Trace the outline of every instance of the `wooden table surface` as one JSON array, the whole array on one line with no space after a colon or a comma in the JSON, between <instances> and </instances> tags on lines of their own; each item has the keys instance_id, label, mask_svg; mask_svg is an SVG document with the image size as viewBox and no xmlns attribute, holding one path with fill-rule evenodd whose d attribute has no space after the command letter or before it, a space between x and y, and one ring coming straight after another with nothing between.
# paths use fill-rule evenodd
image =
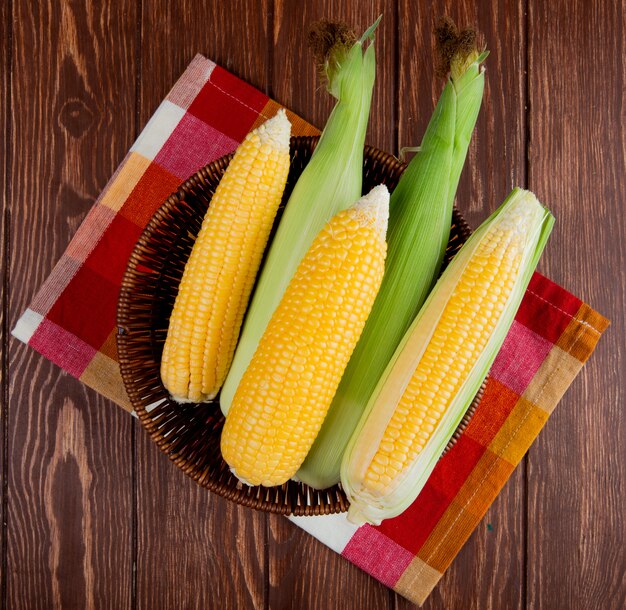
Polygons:
<instances>
[{"instance_id":1,"label":"wooden table surface","mask_svg":"<svg viewBox=\"0 0 626 610\"><path fill-rule=\"evenodd\" d=\"M484 608L615 609L626 607L625 512L626 501L625 340L624 106L624 14L613 0L462 0L291 1L281 0L110 0L4 0L0 5L3 143L0 153L4 176L0 240L2 256L2 465L1 608L181 609L186 608L403 609L411 605L280 517L240 509L196 486L161 455L134 419L9 336L8 332L51 270L93 202L157 105L194 55L199 51L322 127L332 103L317 83L312 58L304 43L307 25L321 17L342 18L362 31L380 12L384 15L377 39L378 69L368 142L396 154L400 147L418 144L443 83L433 75L431 28L444 11L462 24L477 24L490 48L485 100L457 197L459 207L474 226L499 204L514 184L529 187L556 213L557 225L539 269L613 319L613 325L484 519L427 602L425 608Z\"/></svg>"}]
</instances>

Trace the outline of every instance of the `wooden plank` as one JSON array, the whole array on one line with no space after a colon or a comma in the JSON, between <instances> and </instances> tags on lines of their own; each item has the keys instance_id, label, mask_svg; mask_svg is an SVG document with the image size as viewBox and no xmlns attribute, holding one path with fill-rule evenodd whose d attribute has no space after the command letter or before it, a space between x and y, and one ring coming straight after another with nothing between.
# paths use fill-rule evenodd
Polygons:
<instances>
[{"instance_id":1,"label":"wooden plank","mask_svg":"<svg viewBox=\"0 0 626 610\"><path fill-rule=\"evenodd\" d=\"M530 164L530 186L553 210L558 220L541 267L547 274L614 321L594 355L566 395L530 452L528 519L528 606L534 608L622 608L626 606L626 518L626 474L624 417L626 365L624 352L626 288L622 276L626 261L623 195L626 189L624 149L624 17L621 3L562 1L529 3Z\"/></svg>"},{"instance_id":2,"label":"wooden plank","mask_svg":"<svg viewBox=\"0 0 626 610\"><path fill-rule=\"evenodd\" d=\"M474 26L481 32L490 55L486 62L486 83L484 100L457 193L456 203L470 224L475 227L502 202L513 186L525 184L525 54L524 9L522 0L503 3L439 0L417 3L407 0L399 0L399 63L397 87L399 91L399 146L418 146L443 86L442 80L434 75L432 27L441 15L448 15L460 26ZM524 467L522 463L425 604L423 608L524 608L524 522L522 508L525 500ZM397 595L396 608L407 608L411 605Z\"/></svg>"},{"instance_id":3,"label":"wooden plank","mask_svg":"<svg viewBox=\"0 0 626 610\"><path fill-rule=\"evenodd\" d=\"M77 2L33 3L27 0L13 0L11 20L14 26L11 77L10 169L11 246L9 319L13 325L47 275L130 144L134 122L120 121L134 105L135 76L135 3L130 0L102 6ZM6 595L4 599L7 608L130 608L132 568L131 547L131 422L127 415L15 340L10 343L9 364L11 394L8 406L8 487Z\"/></svg>"},{"instance_id":4,"label":"wooden plank","mask_svg":"<svg viewBox=\"0 0 626 610\"><path fill-rule=\"evenodd\" d=\"M306 45L306 36L310 24L322 18L342 20L361 33L382 13L383 19L376 36L377 66L377 79L372 103L370 123L366 140L370 144L393 152L397 146L394 124L396 103L395 76L395 40L396 18L394 1L379 1L362 5L350 1L290 2L275 0L274 15L271 94L317 127L323 127L333 105L333 98L323 90L317 77L313 57ZM385 587L283 518L271 515L269 523L269 608L325 608L329 603L338 608L391 608L391 594Z\"/></svg>"},{"instance_id":5,"label":"wooden plank","mask_svg":"<svg viewBox=\"0 0 626 610\"><path fill-rule=\"evenodd\" d=\"M265 608L266 556L266 515L243 508L214 495L197 485L165 457L143 431L139 430L137 448L138 462L137 607L151 610L155 608Z\"/></svg>"},{"instance_id":6,"label":"wooden plank","mask_svg":"<svg viewBox=\"0 0 626 610\"><path fill-rule=\"evenodd\" d=\"M137 607L146 609L195 607L204 608L263 608L266 602L266 515L238 507L197 486L162 455L138 425L137 446L138 466ZM143 39L141 56L140 123L144 124L196 53L201 52L222 66L264 90L267 70L267 18L270 2L253 0L237 0L226 4L217 0L204 3L190 1L172 3L165 0L143 3Z\"/></svg>"},{"instance_id":7,"label":"wooden plank","mask_svg":"<svg viewBox=\"0 0 626 610\"><path fill-rule=\"evenodd\" d=\"M0 77L0 121L5 135L0 151L0 170L2 177L2 186L0 209L0 280L2 287L2 297L0 301L0 390L1 394L0 403L2 411L0 415L0 477L2 484L2 492L0 496L0 521L3 525L0 533L0 603L5 600L6 580L6 531L5 524L6 488L6 458L5 454L7 405L9 387L8 370L8 287L8 225L7 221L8 209L7 204L10 194L10 190L7 172L7 165L10 137L10 95L9 97L12 26L10 16L10 4L5 2L0 5L0 63L2 70Z\"/></svg>"}]
</instances>

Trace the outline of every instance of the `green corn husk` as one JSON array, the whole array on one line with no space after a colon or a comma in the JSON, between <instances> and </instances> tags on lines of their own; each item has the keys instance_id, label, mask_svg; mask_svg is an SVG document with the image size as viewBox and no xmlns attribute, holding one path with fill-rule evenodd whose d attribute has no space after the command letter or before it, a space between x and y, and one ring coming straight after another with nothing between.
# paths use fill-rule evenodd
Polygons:
<instances>
[{"instance_id":1,"label":"green corn husk","mask_svg":"<svg viewBox=\"0 0 626 610\"><path fill-rule=\"evenodd\" d=\"M338 101L331 114L312 157L293 190L271 246L249 308L230 370L221 392L220 403L223 414L227 414L237 387L255 351L259 341L293 274L315 237L329 219L361 197L364 141L369 115L375 72L374 32L380 21L380 17L357 41L342 24L320 22L314 30L312 43L323 57L321 67L327 79L328 90Z\"/></svg>"},{"instance_id":2,"label":"green corn husk","mask_svg":"<svg viewBox=\"0 0 626 610\"><path fill-rule=\"evenodd\" d=\"M351 502L348 519L357 524L366 522L377 524L404 511L417 497L487 374L507 334L554 224L554 218L529 191L514 189L502 206L473 234L455 257L438 282L399 346L380 380L346 449L341 469L341 482ZM365 474L381 442L383 435L400 399L413 375L451 296L456 289L462 274L483 239L490 243L492 229L499 229L517 237L521 261L515 276L512 288L496 323L483 349L479 352L458 392L452 397L441 419L417 456L387 486L383 492L377 491L365 482ZM465 351L465 341L454 347L459 354ZM447 318L446 325L455 323Z\"/></svg>"},{"instance_id":3,"label":"green corn husk","mask_svg":"<svg viewBox=\"0 0 626 610\"><path fill-rule=\"evenodd\" d=\"M437 30L440 55L448 61L446 67L450 75L424 136L419 151L409 164L391 198L386 269L382 285L372 311L346 370L318 437L297 475L300 480L316 488L323 489L338 482L341 461L344 450L370 396L400 341L425 300L440 270L449 236L455 194L483 96L484 72L480 65L488 53L478 53L475 44L475 35L468 31L458 33L454 25L447 21Z\"/></svg>"}]
</instances>

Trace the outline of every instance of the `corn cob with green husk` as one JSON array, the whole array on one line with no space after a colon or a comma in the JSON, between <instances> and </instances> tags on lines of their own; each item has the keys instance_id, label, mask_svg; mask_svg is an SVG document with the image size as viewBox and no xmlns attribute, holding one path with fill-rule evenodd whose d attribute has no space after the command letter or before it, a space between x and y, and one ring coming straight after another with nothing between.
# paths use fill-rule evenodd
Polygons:
<instances>
[{"instance_id":1,"label":"corn cob with green husk","mask_svg":"<svg viewBox=\"0 0 626 610\"><path fill-rule=\"evenodd\" d=\"M283 109L277 115L249 133L237 149L214 194L184 271L170 319L160 369L162 381L174 400L181 402L197 402L209 400L216 395L224 380L232 359L243 317L275 216L281 201L289 170L289 143L291 126Z\"/></svg>"},{"instance_id":2,"label":"corn cob with green husk","mask_svg":"<svg viewBox=\"0 0 626 610\"><path fill-rule=\"evenodd\" d=\"M312 29L310 39L326 79L329 92L338 100L330 116L313 155L294 188L270 248L247 315L231 368L220 396L220 404L223 412L227 414L235 392L256 349L267 325L300 262L316 236L328 220L338 212L345 209L361 196L364 141L368 120L375 73L374 32L378 24L379 19L358 40L344 25L322 21Z\"/></svg>"},{"instance_id":3,"label":"corn cob with green husk","mask_svg":"<svg viewBox=\"0 0 626 610\"><path fill-rule=\"evenodd\" d=\"M455 193L483 96L484 74L480 65L488 53L477 51L476 35L472 30L458 31L452 22L443 19L436 31L442 73L449 73L449 78L431 119L419 150L404 173L391 198L386 271L381 288L360 340L349 363L319 435L298 474L299 479L315 488L325 488L338 482L341 461L345 448L370 396L401 339L425 300L439 272L448 241Z\"/></svg>"},{"instance_id":4,"label":"corn cob with green husk","mask_svg":"<svg viewBox=\"0 0 626 610\"><path fill-rule=\"evenodd\" d=\"M345 452L341 469L341 482L351 502L348 517L352 522L377 524L404 511L416 498L478 390L505 338L553 226L554 218L529 191L515 189L501 207L475 232L449 265L400 344L375 390Z\"/></svg>"},{"instance_id":5,"label":"corn cob with green husk","mask_svg":"<svg viewBox=\"0 0 626 610\"><path fill-rule=\"evenodd\" d=\"M349 209L334 216L315 239L299 266L267 328L235 394L222 434L221 447L224 458L238 477L247 484L269 486L282 484L294 475L306 455L318 432L344 369L369 313L382 279L386 250L385 236L388 216L389 195L385 186L378 186Z\"/></svg>"}]
</instances>

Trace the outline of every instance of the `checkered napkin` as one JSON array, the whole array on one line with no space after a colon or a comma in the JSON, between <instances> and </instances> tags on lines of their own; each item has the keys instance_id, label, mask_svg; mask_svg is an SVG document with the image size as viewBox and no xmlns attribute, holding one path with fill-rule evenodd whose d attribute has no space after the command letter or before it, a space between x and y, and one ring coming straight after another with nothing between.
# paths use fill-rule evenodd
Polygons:
<instances>
[{"instance_id":1,"label":"checkered napkin","mask_svg":"<svg viewBox=\"0 0 626 610\"><path fill-rule=\"evenodd\" d=\"M591 353L609 322L573 295L536 273L511 329L494 364L485 391L476 412L452 449L441 459L415 503L399 517L385 521L378 527L350 525L343 515L290 518L293 522L388 586L414 602L422 603L472 532L544 424L553 409ZM13 334L75 377L130 411L131 407L120 376L116 348L116 306L121 279L132 248L154 212L180 183L202 166L234 150L247 132L280 109L279 104L198 54L163 101L103 191L53 271L13 330ZM314 135L319 131L288 111L294 135Z\"/></svg>"}]
</instances>

